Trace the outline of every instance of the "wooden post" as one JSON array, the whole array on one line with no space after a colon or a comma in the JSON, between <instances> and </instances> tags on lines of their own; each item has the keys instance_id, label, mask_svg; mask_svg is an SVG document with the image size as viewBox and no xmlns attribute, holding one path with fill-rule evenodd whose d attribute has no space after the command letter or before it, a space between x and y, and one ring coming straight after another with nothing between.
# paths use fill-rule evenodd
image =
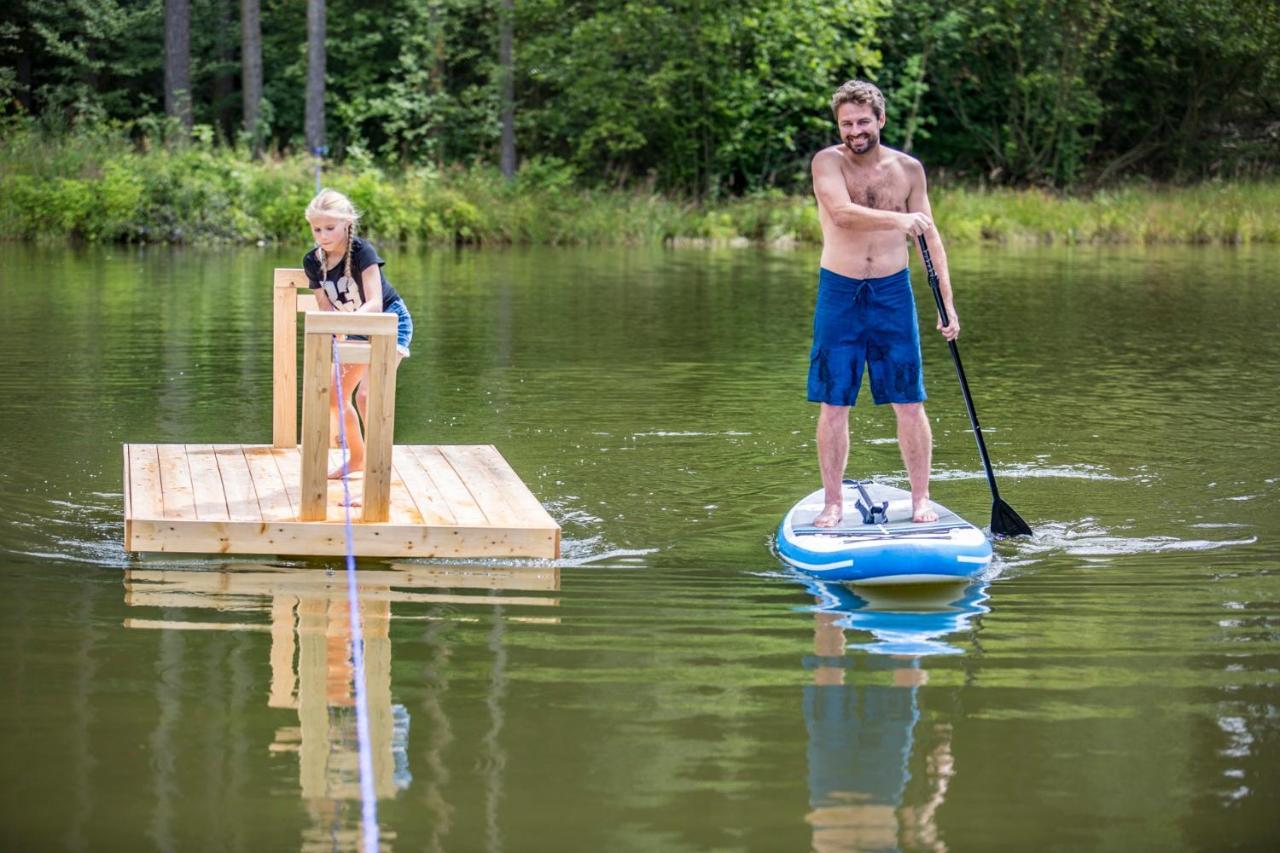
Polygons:
<instances>
[{"instance_id":1,"label":"wooden post","mask_svg":"<svg viewBox=\"0 0 1280 853\"><path fill-rule=\"evenodd\" d=\"M270 656L271 677L268 706L275 708L291 708L296 706L294 695L296 683L294 664L296 628L295 607L298 598L281 592L272 591L271 615L272 613Z\"/></svg>"},{"instance_id":2,"label":"wooden post","mask_svg":"<svg viewBox=\"0 0 1280 853\"><path fill-rule=\"evenodd\" d=\"M389 635L391 612L390 586L379 584L369 589L370 597L361 597L360 608L363 627L365 676L369 726L373 757L375 793L381 798L391 798L395 796L393 745L394 741L394 721L391 698L391 667L392 651Z\"/></svg>"},{"instance_id":3,"label":"wooden post","mask_svg":"<svg viewBox=\"0 0 1280 853\"><path fill-rule=\"evenodd\" d=\"M273 328L273 447L291 449L297 447L297 380L296 376L297 342L297 286L303 271L292 269L276 269L274 275Z\"/></svg>"},{"instance_id":4,"label":"wooden post","mask_svg":"<svg viewBox=\"0 0 1280 853\"><path fill-rule=\"evenodd\" d=\"M333 368L331 343L332 333L312 332L310 320L316 314L308 314L304 348L303 418L301 456L301 505L298 518L302 521L325 520L327 513L327 499L328 491L327 470L330 426L329 417Z\"/></svg>"},{"instance_id":5,"label":"wooden post","mask_svg":"<svg viewBox=\"0 0 1280 853\"><path fill-rule=\"evenodd\" d=\"M130 475L130 449L128 444L123 444L123 481L124 519L124 551L133 552L132 539L132 512L131 495L132 485Z\"/></svg>"},{"instance_id":6,"label":"wooden post","mask_svg":"<svg viewBox=\"0 0 1280 853\"><path fill-rule=\"evenodd\" d=\"M389 517L395 406L396 354L395 315L386 314L392 321L390 334L375 335L371 339L370 365L366 380L369 391L366 430L366 458L362 520L368 522L386 522Z\"/></svg>"},{"instance_id":7,"label":"wooden post","mask_svg":"<svg viewBox=\"0 0 1280 853\"><path fill-rule=\"evenodd\" d=\"M298 712L300 727L299 771L301 794L304 799L321 799L328 793L326 783L331 751L328 705L326 693L328 669L326 636L328 600L320 595L301 596L298 606Z\"/></svg>"}]
</instances>

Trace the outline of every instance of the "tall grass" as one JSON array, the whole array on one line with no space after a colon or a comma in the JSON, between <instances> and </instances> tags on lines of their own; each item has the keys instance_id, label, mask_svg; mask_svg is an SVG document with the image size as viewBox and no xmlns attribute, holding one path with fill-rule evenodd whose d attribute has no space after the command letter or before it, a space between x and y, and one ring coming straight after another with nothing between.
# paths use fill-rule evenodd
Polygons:
<instances>
[{"instance_id":1,"label":"tall grass","mask_svg":"<svg viewBox=\"0 0 1280 853\"><path fill-rule=\"evenodd\" d=\"M1204 243L1235 244L1280 242L1280 180L1263 182L1202 184L1189 187L1166 187L1130 186L1100 191L1088 196L1061 196L1038 190L986 190L950 189L933 202L941 230L951 242L995 241L1081 244L1158 243Z\"/></svg>"},{"instance_id":2,"label":"tall grass","mask_svg":"<svg viewBox=\"0 0 1280 853\"><path fill-rule=\"evenodd\" d=\"M83 130L49 136L23 123L0 125L0 239L207 243L308 240L302 212L314 189L314 164L308 157L276 155L253 161L244 150L202 142L172 145L147 137L132 140L123 128ZM638 190L583 188L569 167L556 161L536 160L525 164L512 182L485 167L388 171L372 164L326 165L324 183L348 193L364 213L363 231L379 239L434 244L497 244L818 243L821 234L812 198L771 193L704 204ZM1039 190L934 188L932 203L941 230L948 243L1245 243L1280 242L1280 180L1173 188L1126 186L1083 196L1058 195Z\"/></svg>"}]
</instances>

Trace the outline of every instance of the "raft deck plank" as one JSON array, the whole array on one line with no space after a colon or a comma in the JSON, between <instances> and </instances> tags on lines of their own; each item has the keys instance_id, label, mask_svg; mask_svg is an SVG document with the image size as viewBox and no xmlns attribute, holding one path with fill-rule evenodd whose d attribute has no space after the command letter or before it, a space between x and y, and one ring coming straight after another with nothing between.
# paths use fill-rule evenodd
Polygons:
<instances>
[{"instance_id":1,"label":"raft deck plank","mask_svg":"<svg viewBox=\"0 0 1280 853\"><path fill-rule=\"evenodd\" d=\"M209 445L186 445L185 449L189 465L197 520L229 520L229 508L230 497L224 487L224 483L213 448Z\"/></svg>"},{"instance_id":2,"label":"raft deck plank","mask_svg":"<svg viewBox=\"0 0 1280 853\"><path fill-rule=\"evenodd\" d=\"M167 519L196 519L195 501L185 445L156 445L159 461L159 472L162 491L163 517Z\"/></svg>"},{"instance_id":3,"label":"raft deck plank","mask_svg":"<svg viewBox=\"0 0 1280 853\"><path fill-rule=\"evenodd\" d=\"M131 551L179 553L223 553L333 556L346 553L341 481L330 482L325 520L299 521L301 456L299 449L254 445L166 445L134 444L124 446L126 470L126 548ZM558 557L559 527L495 448L488 446L396 446L392 453L391 512L388 522L363 522L358 509L352 511L356 555L375 557ZM352 498L361 498L363 479L351 480ZM329 459L334 468L339 458L335 452Z\"/></svg>"},{"instance_id":4,"label":"raft deck plank","mask_svg":"<svg viewBox=\"0 0 1280 853\"><path fill-rule=\"evenodd\" d=\"M460 524L469 525L483 525L490 522L478 506L477 500L442 453L441 448L432 446L409 447L432 481L438 488L446 505Z\"/></svg>"},{"instance_id":5,"label":"raft deck plank","mask_svg":"<svg viewBox=\"0 0 1280 853\"><path fill-rule=\"evenodd\" d=\"M296 514L289 498L286 486L272 452L272 448L268 446L245 446L239 448L250 470L252 481L258 500L262 521L286 521L296 519Z\"/></svg>"},{"instance_id":6,"label":"raft deck plank","mask_svg":"<svg viewBox=\"0 0 1280 853\"><path fill-rule=\"evenodd\" d=\"M243 452L238 446L215 445L213 449L224 488L230 521L261 521L262 515L252 475Z\"/></svg>"}]
</instances>

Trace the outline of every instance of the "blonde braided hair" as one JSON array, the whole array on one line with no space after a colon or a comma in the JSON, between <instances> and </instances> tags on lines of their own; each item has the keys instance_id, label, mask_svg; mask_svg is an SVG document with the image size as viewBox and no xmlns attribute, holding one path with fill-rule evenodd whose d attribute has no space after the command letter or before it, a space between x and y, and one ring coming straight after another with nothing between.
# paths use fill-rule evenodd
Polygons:
<instances>
[{"instance_id":1,"label":"blonde braided hair","mask_svg":"<svg viewBox=\"0 0 1280 853\"><path fill-rule=\"evenodd\" d=\"M344 276L357 284L357 293L363 293L360 283L355 280L352 274L352 261L354 242L357 237L360 214L347 196L335 190L323 189L310 201L304 214L309 221L315 214L321 214L347 222L347 238L344 262ZM326 276L329 268L324 250L317 243L316 250L320 264L322 277Z\"/></svg>"}]
</instances>

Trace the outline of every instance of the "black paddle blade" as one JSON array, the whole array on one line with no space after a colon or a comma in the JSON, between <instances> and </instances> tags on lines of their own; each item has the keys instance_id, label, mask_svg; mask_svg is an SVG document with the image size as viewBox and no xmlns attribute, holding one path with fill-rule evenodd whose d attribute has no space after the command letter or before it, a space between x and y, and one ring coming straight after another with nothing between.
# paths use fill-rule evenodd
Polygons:
<instances>
[{"instance_id":1,"label":"black paddle blade","mask_svg":"<svg viewBox=\"0 0 1280 853\"><path fill-rule=\"evenodd\" d=\"M1029 525L1002 499L996 498L993 504L991 526L992 533L999 536L1031 536L1033 532Z\"/></svg>"}]
</instances>

